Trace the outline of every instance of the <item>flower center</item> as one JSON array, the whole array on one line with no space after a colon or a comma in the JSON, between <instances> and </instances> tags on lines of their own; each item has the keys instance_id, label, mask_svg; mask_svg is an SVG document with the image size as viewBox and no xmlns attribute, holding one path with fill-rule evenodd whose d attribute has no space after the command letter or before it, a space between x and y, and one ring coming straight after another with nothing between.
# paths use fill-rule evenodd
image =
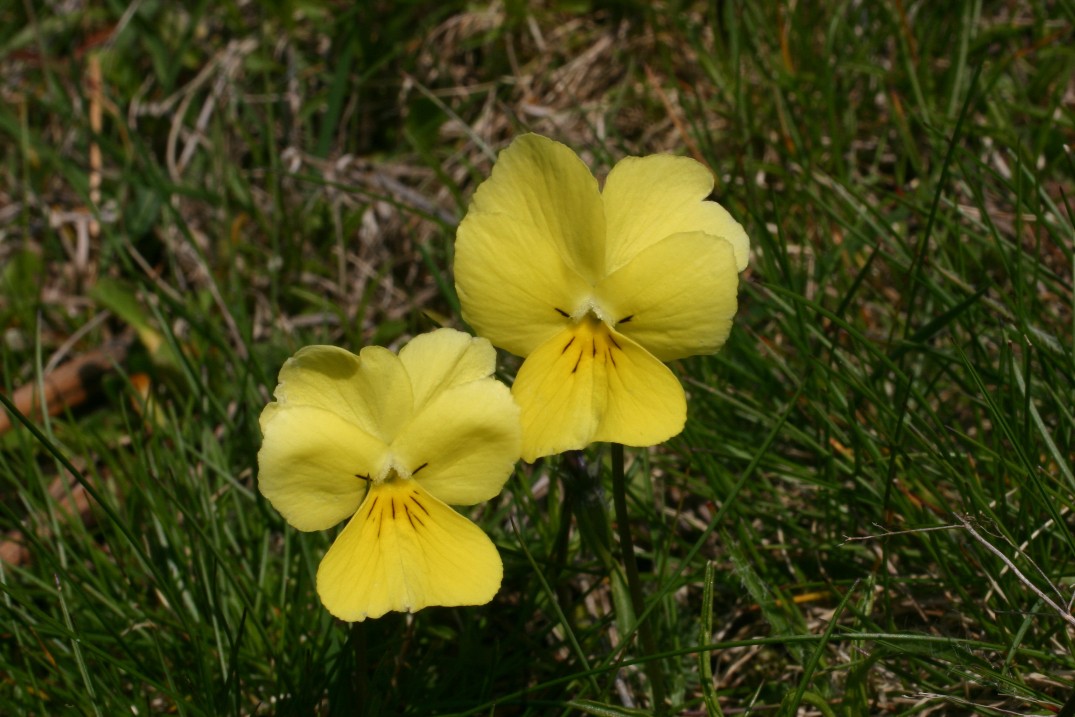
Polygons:
<instances>
[{"instance_id":1,"label":"flower center","mask_svg":"<svg viewBox=\"0 0 1075 717\"><path fill-rule=\"evenodd\" d=\"M411 470L399 463L391 456L385 463L385 467L377 475L356 473L355 477L368 481L370 487L389 486L403 486L422 470L427 467L429 463L424 463Z\"/></svg>"},{"instance_id":2,"label":"flower center","mask_svg":"<svg viewBox=\"0 0 1075 717\"><path fill-rule=\"evenodd\" d=\"M404 470L392 464L383 477L377 478L373 480L374 485L391 484L399 483L410 479L411 475Z\"/></svg>"},{"instance_id":3,"label":"flower center","mask_svg":"<svg viewBox=\"0 0 1075 717\"><path fill-rule=\"evenodd\" d=\"M596 300L592 297L583 303L571 314L570 318L577 323L592 320L607 323L611 323L612 319Z\"/></svg>"},{"instance_id":4,"label":"flower center","mask_svg":"<svg viewBox=\"0 0 1075 717\"><path fill-rule=\"evenodd\" d=\"M415 531L424 528L430 517L430 513L424 502L426 499L416 484L409 483L409 479L400 478L396 480L386 480L378 484L374 484L359 510L360 513L365 512L365 518L374 522L376 526L376 537L380 537L385 522L393 522L402 528L404 520Z\"/></svg>"},{"instance_id":5,"label":"flower center","mask_svg":"<svg viewBox=\"0 0 1075 717\"><path fill-rule=\"evenodd\" d=\"M591 297L577 307L572 314L559 307L553 309L565 319L569 319L576 325L583 323L596 321L604 324L610 329L620 324L626 324L635 318L633 314L617 318L602 307L595 299Z\"/></svg>"},{"instance_id":6,"label":"flower center","mask_svg":"<svg viewBox=\"0 0 1075 717\"><path fill-rule=\"evenodd\" d=\"M568 333L569 337L561 351L561 355L571 366L570 372L573 374L579 371L580 367L588 368L590 363L611 364L614 368L617 363L617 356L622 354L623 349L616 339L613 332L607 323L591 312L581 317Z\"/></svg>"}]
</instances>

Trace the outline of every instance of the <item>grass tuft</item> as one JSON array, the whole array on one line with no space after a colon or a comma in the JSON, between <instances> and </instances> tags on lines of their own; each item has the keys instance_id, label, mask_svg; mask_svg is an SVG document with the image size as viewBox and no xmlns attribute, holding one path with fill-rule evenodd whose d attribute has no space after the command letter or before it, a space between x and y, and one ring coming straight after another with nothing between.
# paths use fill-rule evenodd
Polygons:
<instances>
[{"instance_id":1,"label":"grass tuft","mask_svg":"<svg viewBox=\"0 0 1075 717\"><path fill-rule=\"evenodd\" d=\"M0 389L11 426L0 428L0 706L3 714L353 715L635 715L650 711L644 660L662 660L676 714L1033 714L1071 710L1075 560L1075 231L1073 227L1075 10L1070 2L982 3L625 2L439 3L416 0L337 8L311 3L11 3L0 6ZM528 129L568 142L602 175L622 155L668 151L695 156L715 171L716 197L745 225L753 246L735 329L722 353L675 364L691 398L687 430L662 448L627 453L627 500L646 592L643 613L627 617L624 581L608 577L611 528L592 504L608 501L602 448L519 468L503 495L474 514L504 555L505 585L490 606L390 615L349 630L319 606L313 577L333 534L292 531L256 491L258 419L284 359L303 344L393 345L437 325L462 326L450 271L454 229L499 148ZM104 370L58 385L58 369L108 346ZM651 624L659 653L640 658L634 634L641 619Z\"/></svg>"}]
</instances>

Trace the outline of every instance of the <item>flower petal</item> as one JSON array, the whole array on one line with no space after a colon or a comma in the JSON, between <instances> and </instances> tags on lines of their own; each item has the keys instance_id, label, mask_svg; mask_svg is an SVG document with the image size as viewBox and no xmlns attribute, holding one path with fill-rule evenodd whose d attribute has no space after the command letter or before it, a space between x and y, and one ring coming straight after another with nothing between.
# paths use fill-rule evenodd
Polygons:
<instances>
[{"instance_id":1,"label":"flower petal","mask_svg":"<svg viewBox=\"0 0 1075 717\"><path fill-rule=\"evenodd\" d=\"M696 232L673 235L645 249L625 265L598 285L595 294L604 310L613 314L617 331L633 339L660 360L667 361L692 355L714 353L723 345L730 331L737 308L738 275L733 248L727 241L707 234Z\"/></svg>"},{"instance_id":2,"label":"flower petal","mask_svg":"<svg viewBox=\"0 0 1075 717\"><path fill-rule=\"evenodd\" d=\"M472 208L457 229L454 270L464 320L478 333L509 352L523 356L561 329L566 315L570 315L589 295L590 285L566 264L543 230L528 222L508 215L477 212Z\"/></svg>"},{"instance_id":3,"label":"flower petal","mask_svg":"<svg viewBox=\"0 0 1075 717\"><path fill-rule=\"evenodd\" d=\"M746 268L750 242L741 225L718 203L704 200L714 188L714 179L709 169L693 159L670 155L651 155L646 157L627 157L616 164L607 177L602 194L607 224L606 271L611 274L647 247L673 234L684 232L703 232L726 239L733 245L738 272Z\"/></svg>"},{"instance_id":4,"label":"flower petal","mask_svg":"<svg viewBox=\"0 0 1075 717\"><path fill-rule=\"evenodd\" d=\"M476 525L429 494L413 480L397 480L374 487L358 512L339 535L321 562L317 575L317 589L324 605L335 616L346 621L360 621L381 616L390 611L414 612L430 605L450 606L483 604L490 601L500 587L503 571L501 560L493 543Z\"/></svg>"},{"instance_id":5,"label":"flower petal","mask_svg":"<svg viewBox=\"0 0 1075 717\"><path fill-rule=\"evenodd\" d=\"M388 443L403 424L410 418L412 411L410 380L403 365L395 355L381 347L367 347L357 356L341 348L330 346L310 346L302 349L286 361L279 374L279 383L274 394L280 406L314 406L333 413L354 424L363 431Z\"/></svg>"},{"instance_id":6,"label":"flower petal","mask_svg":"<svg viewBox=\"0 0 1075 717\"><path fill-rule=\"evenodd\" d=\"M350 380L359 370L359 358L341 347L316 345L302 348L285 362L280 371L274 396L281 405L309 405L336 412L349 408L352 395Z\"/></svg>"},{"instance_id":7,"label":"flower petal","mask_svg":"<svg viewBox=\"0 0 1075 717\"><path fill-rule=\"evenodd\" d=\"M492 375L496 366L496 352L488 340L471 336L453 329L439 329L429 333L418 335L399 351L399 359L408 373L416 413L431 399L440 392L457 385L482 379Z\"/></svg>"},{"instance_id":8,"label":"flower petal","mask_svg":"<svg viewBox=\"0 0 1075 717\"><path fill-rule=\"evenodd\" d=\"M609 398L606 409L593 440L603 442L615 442L630 446L650 446L663 442L682 432L686 419L686 396L678 379L669 368L627 336L611 331L612 336L621 349L620 353L613 352L617 363L607 371L607 387Z\"/></svg>"},{"instance_id":9,"label":"flower petal","mask_svg":"<svg viewBox=\"0 0 1075 717\"><path fill-rule=\"evenodd\" d=\"M260 491L291 525L305 531L326 529L355 513L366 491L367 482L356 476L378 474L387 453L386 445L335 413L315 406L295 406L272 403L262 412L261 423L263 441L258 457L258 483Z\"/></svg>"},{"instance_id":10,"label":"flower petal","mask_svg":"<svg viewBox=\"0 0 1075 717\"><path fill-rule=\"evenodd\" d=\"M490 177L478 187L472 200L471 211L500 214L533 226L545 241L552 244L568 266L592 284L603 275L605 225L599 186L591 172L576 154L563 144L536 134L526 134L515 139L498 157Z\"/></svg>"},{"instance_id":11,"label":"flower petal","mask_svg":"<svg viewBox=\"0 0 1075 717\"><path fill-rule=\"evenodd\" d=\"M612 331L603 323L588 317L565 330L530 354L521 367L512 390L520 406L523 435L523 459L531 462L541 456L584 447L593 441L611 441L633 446L648 446L664 441L682 430L686 415L685 395L679 382L669 369L629 338Z\"/></svg>"},{"instance_id":12,"label":"flower petal","mask_svg":"<svg viewBox=\"0 0 1075 717\"><path fill-rule=\"evenodd\" d=\"M414 475L414 479L439 500L452 505L470 505L490 499L499 493L520 455L521 433L518 408L507 387L490 377L445 390L426 406L403 431L392 446L393 453Z\"/></svg>"}]
</instances>

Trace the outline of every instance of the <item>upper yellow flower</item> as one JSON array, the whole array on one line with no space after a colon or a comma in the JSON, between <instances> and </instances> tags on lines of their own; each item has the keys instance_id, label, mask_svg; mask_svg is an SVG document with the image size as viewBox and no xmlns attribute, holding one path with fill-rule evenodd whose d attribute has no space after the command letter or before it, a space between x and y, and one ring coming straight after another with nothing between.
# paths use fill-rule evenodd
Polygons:
<instances>
[{"instance_id":1,"label":"upper yellow flower","mask_svg":"<svg viewBox=\"0 0 1075 717\"><path fill-rule=\"evenodd\" d=\"M412 612L431 605L472 605L487 603L501 586L502 564L495 546L477 526L446 505L472 505L497 495L520 457L519 411L506 386L492 378L496 357L490 342L443 328L415 338L396 355L381 347L365 347L358 356L332 346L311 346L298 351L281 369L274 402L267 405L260 417L263 442L259 455L259 489L292 526L304 531L321 530L351 518L320 563L316 588L327 610L343 620L358 621L394 610Z\"/></svg>"},{"instance_id":2,"label":"upper yellow flower","mask_svg":"<svg viewBox=\"0 0 1075 717\"><path fill-rule=\"evenodd\" d=\"M719 204L705 200L715 185L709 169L692 159L667 155L625 158L610 171L602 191L588 169L570 149L543 136L522 135L500 154L489 179L480 185L457 232L455 274L464 320L495 345L525 358L512 390L522 410L523 458L527 461L602 440L636 446L654 445L680 433L686 420L686 400L681 384L662 361L717 351L727 338L737 306L738 272L746 267L750 242L741 226Z\"/></svg>"}]
</instances>

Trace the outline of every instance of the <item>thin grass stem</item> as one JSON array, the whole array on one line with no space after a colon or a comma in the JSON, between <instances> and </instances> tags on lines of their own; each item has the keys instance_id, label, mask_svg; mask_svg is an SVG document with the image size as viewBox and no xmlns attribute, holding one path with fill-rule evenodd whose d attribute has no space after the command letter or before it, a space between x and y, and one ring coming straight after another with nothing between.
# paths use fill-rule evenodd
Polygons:
<instances>
[{"instance_id":1,"label":"thin grass stem","mask_svg":"<svg viewBox=\"0 0 1075 717\"><path fill-rule=\"evenodd\" d=\"M366 706L368 702L367 697L369 693L369 669L366 634L363 622L355 622L350 625L350 634L352 646L354 652L355 668L353 685L355 701L357 708L357 714L362 715L367 713Z\"/></svg>"},{"instance_id":2,"label":"thin grass stem","mask_svg":"<svg viewBox=\"0 0 1075 717\"><path fill-rule=\"evenodd\" d=\"M624 570L634 613L639 620L637 627L642 649L647 657L657 654L657 649L650 623L641 620L645 607L643 592L634 551L634 547L626 501L626 485L624 463L624 448L622 444L612 443L611 447L612 465L612 489L615 514ZM663 667L658 659L645 662L645 670L651 685L655 714L666 714Z\"/></svg>"}]
</instances>

